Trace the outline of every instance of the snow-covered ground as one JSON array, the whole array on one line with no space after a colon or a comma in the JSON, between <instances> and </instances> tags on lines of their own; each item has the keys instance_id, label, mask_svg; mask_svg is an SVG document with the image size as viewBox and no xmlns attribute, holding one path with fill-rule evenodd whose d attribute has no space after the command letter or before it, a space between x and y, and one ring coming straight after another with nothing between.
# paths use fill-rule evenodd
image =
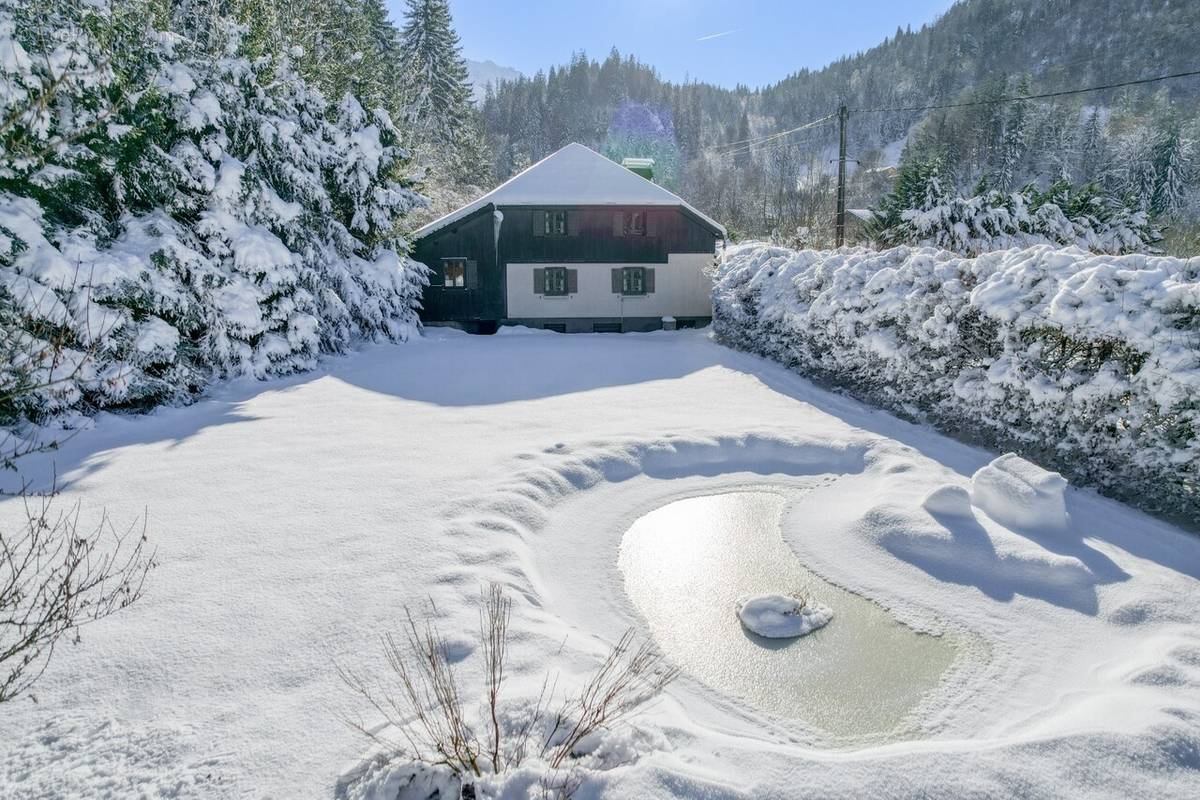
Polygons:
<instances>
[{"instance_id":1,"label":"snow-covered ground","mask_svg":"<svg viewBox=\"0 0 1200 800\"><path fill-rule=\"evenodd\" d=\"M0 797L326 797L368 746L338 719L351 702L333 665L379 668L379 634L398 628L403 606L435 601L442 630L469 652L481 584L502 580L514 596L512 693L535 693L548 666L568 685L588 672L627 626L643 626L622 587L616 552L629 524L665 502L733 487L804 485L783 516L784 537L803 563L829 581L866 595L918 629L963 631L979 641L987 658L951 681L911 724L919 738L834 749L797 722L767 717L684 676L632 721L642 756L589 776L581 797L1150 797L1200 796L1200 539L1087 491L1066 490L1067 529L1011 530L963 503L922 503L941 485L969 488L971 475L996 457L817 388L774 363L717 346L702 332L614 335L472 337L437 331L408 345L374 345L304 377L226 386L201 403L137 418L103 417L53 455L69 504L78 500L93 518L104 507L120 522L145 512L160 561L142 603L86 631L83 645L62 647L31 700L0 708ZM17 506L0 504L0 523L16 518ZM44 479L51 465L30 461L25 467ZM475 659L462 661L464 683L471 683Z\"/></svg>"}]
</instances>

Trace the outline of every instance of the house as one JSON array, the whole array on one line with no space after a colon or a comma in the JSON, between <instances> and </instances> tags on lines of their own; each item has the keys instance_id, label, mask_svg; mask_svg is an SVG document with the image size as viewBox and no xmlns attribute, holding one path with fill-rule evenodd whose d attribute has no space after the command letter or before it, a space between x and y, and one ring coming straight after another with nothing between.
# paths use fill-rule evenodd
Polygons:
<instances>
[{"instance_id":1,"label":"house","mask_svg":"<svg viewBox=\"0 0 1200 800\"><path fill-rule=\"evenodd\" d=\"M712 318L709 270L718 240L726 237L724 228L674 194L582 145L571 144L542 160L482 197L414 232L412 257L431 268L430 284L423 294L422 320L429 325L451 325L476 333L493 333L499 325L523 325L562 332L614 332L654 330L673 325L685 327L707 324Z\"/></svg>"},{"instance_id":2,"label":"house","mask_svg":"<svg viewBox=\"0 0 1200 800\"><path fill-rule=\"evenodd\" d=\"M872 230L877 220L875 212L870 209L847 209L845 236L846 243L851 245L860 244L869 244L872 238Z\"/></svg>"}]
</instances>

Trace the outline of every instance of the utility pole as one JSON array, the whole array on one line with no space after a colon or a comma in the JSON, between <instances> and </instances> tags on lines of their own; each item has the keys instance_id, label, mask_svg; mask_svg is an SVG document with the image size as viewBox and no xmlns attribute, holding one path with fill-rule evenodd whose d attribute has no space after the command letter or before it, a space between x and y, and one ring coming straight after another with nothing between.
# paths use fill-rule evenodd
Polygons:
<instances>
[{"instance_id":1,"label":"utility pole","mask_svg":"<svg viewBox=\"0 0 1200 800\"><path fill-rule=\"evenodd\" d=\"M845 239L846 215L846 171L847 153L846 132L849 111L843 103L838 110L839 128L839 148L837 198L835 229L836 233L836 247L843 246Z\"/></svg>"}]
</instances>

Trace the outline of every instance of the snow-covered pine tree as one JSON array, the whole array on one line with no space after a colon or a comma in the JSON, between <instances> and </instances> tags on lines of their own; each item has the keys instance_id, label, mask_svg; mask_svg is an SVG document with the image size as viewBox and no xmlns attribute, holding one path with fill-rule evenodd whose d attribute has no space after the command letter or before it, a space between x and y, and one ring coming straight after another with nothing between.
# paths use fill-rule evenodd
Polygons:
<instances>
[{"instance_id":1,"label":"snow-covered pine tree","mask_svg":"<svg viewBox=\"0 0 1200 800\"><path fill-rule=\"evenodd\" d=\"M1012 104L1005 118L1003 140L1001 146L1000 164L993 181L994 187L1003 192L1011 191L1016 184L1026 154L1027 102L1019 101ZM1023 75L1015 91L1019 97L1029 95L1028 79Z\"/></svg>"},{"instance_id":2,"label":"snow-covered pine tree","mask_svg":"<svg viewBox=\"0 0 1200 800\"><path fill-rule=\"evenodd\" d=\"M1082 181L1089 183L1102 183L1107 179L1108 157L1105 126L1099 108L1092 108L1080 136L1079 176Z\"/></svg>"},{"instance_id":3,"label":"snow-covered pine tree","mask_svg":"<svg viewBox=\"0 0 1200 800\"><path fill-rule=\"evenodd\" d=\"M1118 173L1114 182L1126 203L1149 213L1153 203L1157 178L1151 145L1153 140L1153 133L1147 125L1139 124L1126 131L1117 144Z\"/></svg>"},{"instance_id":4,"label":"snow-covered pine tree","mask_svg":"<svg viewBox=\"0 0 1200 800\"><path fill-rule=\"evenodd\" d=\"M34 9L28 4L0 5L0 48L10 55L0 67L0 115L6 121L0 172L0 345L22 355L0 373L4 425L78 409L136 407L191 396L216 375L283 373L311 367L320 352L343 349L353 338L402 337L417 324L414 309L425 269L406 259L396 231L403 216L421 201L408 184L406 154L386 112L365 112L351 96L334 106L292 69L287 43L274 53L269 35L247 44L251 32L209 0L177 2L166 31L153 0L122 0L113 7L67 0L50 0Z\"/></svg>"},{"instance_id":5,"label":"snow-covered pine tree","mask_svg":"<svg viewBox=\"0 0 1200 800\"><path fill-rule=\"evenodd\" d=\"M1158 133L1152 151L1154 175L1154 186L1150 210L1160 216L1172 216L1183 208L1187 200L1191 178L1192 143L1184 139L1180 125L1173 119L1168 121Z\"/></svg>"},{"instance_id":6,"label":"snow-covered pine tree","mask_svg":"<svg viewBox=\"0 0 1200 800\"><path fill-rule=\"evenodd\" d=\"M877 211L876 240L888 245L911 244L930 246L966 255L1037 244L1072 245L1101 253L1146 252L1160 237L1144 211L1122 208L1090 185L1077 189L1062 178L1041 193L1031 184L1015 192L1001 192L983 187L971 198L950 194L944 187L936 162L911 162L903 167L895 189Z\"/></svg>"}]
</instances>

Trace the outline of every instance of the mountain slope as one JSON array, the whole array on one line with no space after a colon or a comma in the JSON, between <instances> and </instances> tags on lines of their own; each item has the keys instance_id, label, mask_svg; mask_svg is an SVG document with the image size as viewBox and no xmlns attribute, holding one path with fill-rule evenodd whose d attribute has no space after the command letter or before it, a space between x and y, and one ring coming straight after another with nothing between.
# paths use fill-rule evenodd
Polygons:
<instances>
[{"instance_id":1,"label":"mountain slope","mask_svg":"<svg viewBox=\"0 0 1200 800\"><path fill-rule=\"evenodd\" d=\"M521 72L513 68L497 64L492 60L478 61L467 59L468 77L473 86L472 100L476 103L482 102L488 85L496 85L504 81L515 80L523 76Z\"/></svg>"},{"instance_id":2,"label":"mountain slope","mask_svg":"<svg viewBox=\"0 0 1200 800\"><path fill-rule=\"evenodd\" d=\"M663 180L740 231L762 234L806 227L819 239L829 229L832 160L836 155L837 128L834 120L766 142L737 145L832 115L843 102L854 111L847 130L853 169L859 171L850 188L852 205L871 205L891 186L891 167L902 150L908 159L938 157L950 178L965 190L986 179L990 185L1097 181L1110 195L1195 219L1198 181L1193 142L1199 137L1200 77L1073 95L1038 102L993 103L998 98L1096 86L1200 68L1192 43L1200 27L1200 4L1170 0L964 0L918 31L902 30L870 50L841 59L820 70L802 70L761 91L662 82L652 67L614 53L601 63L581 57L546 74L505 83L483 110L500 178L572 140L620 156L632 146L673 163ZM967 108L915 110L922 106L981 102Z\"/></svg>"}]
</instances>

